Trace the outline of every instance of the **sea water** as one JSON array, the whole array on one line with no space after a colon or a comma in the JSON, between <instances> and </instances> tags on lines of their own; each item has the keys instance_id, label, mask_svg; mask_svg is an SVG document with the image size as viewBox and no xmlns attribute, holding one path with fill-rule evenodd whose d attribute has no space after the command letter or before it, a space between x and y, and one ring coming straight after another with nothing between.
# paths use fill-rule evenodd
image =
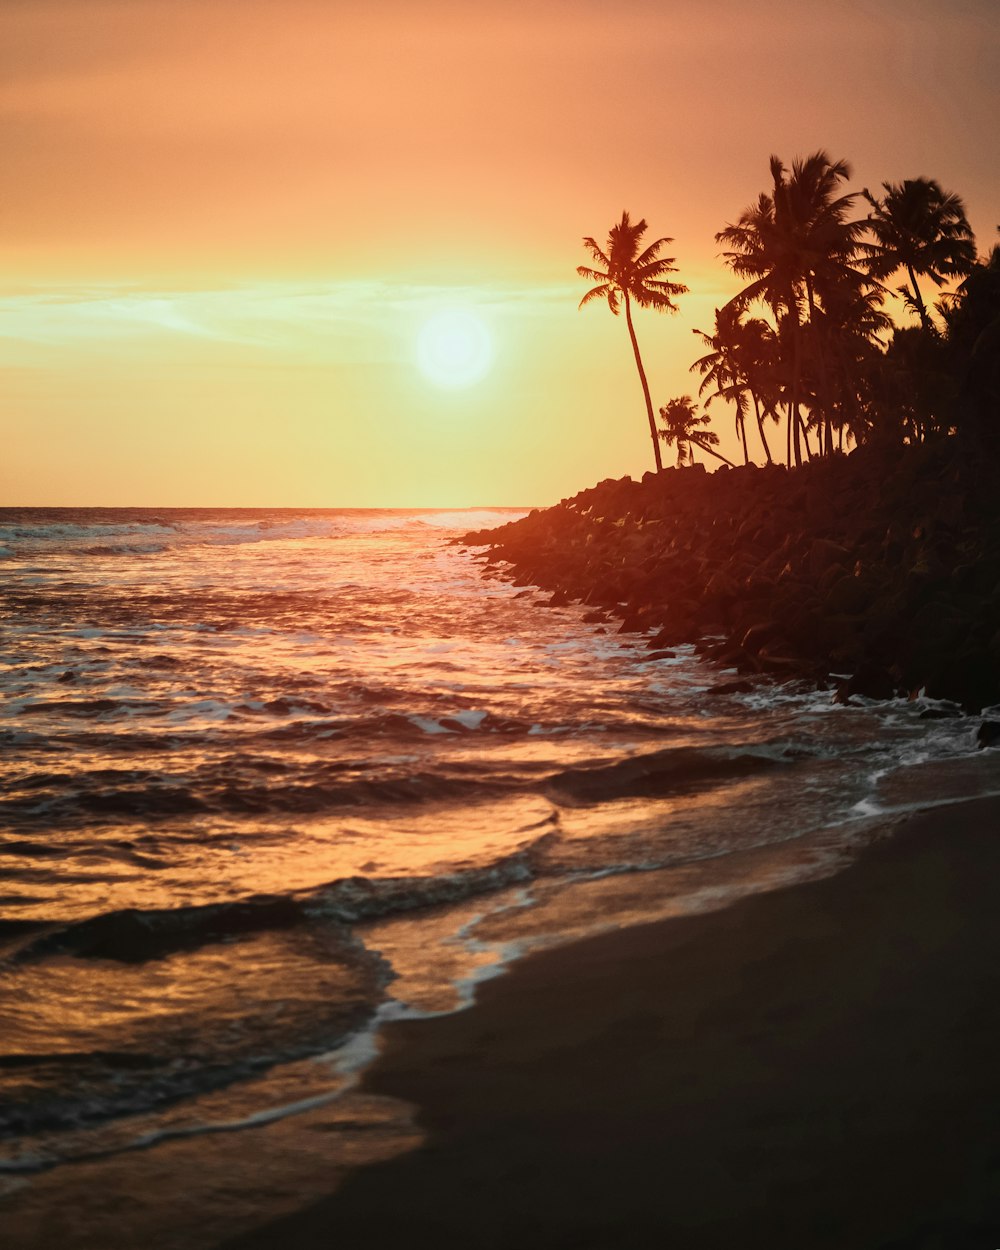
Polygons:
<instances>
[{"instance_id":1,"label":"sea water","mask_svg":"<svg viewBox=\"0 0 1000 1250\"><path fill-rule=\"evenodd\" d=\"M530 588L517 589L454 538L517 517L518 511L0 509L0 1218L24 1244L203 1246L328 1190L336 1169L412 1146L419 1137L407 1110L358 1092L354 1078L376 1052L383 1019L462 1009L480 982L529 950L630 923L724 906L738 897L836 870L896 817L922 806L1000 789L994 753L976 751L976 722L929 700L836 703L830 690L767 683L743 692L685 647L653 659L646 641L579 605L551 607ZM246 1185L248 1157L262 1184ZM84 1215L58 1221L68 1203Z\"/></svg>"}]
</instances>

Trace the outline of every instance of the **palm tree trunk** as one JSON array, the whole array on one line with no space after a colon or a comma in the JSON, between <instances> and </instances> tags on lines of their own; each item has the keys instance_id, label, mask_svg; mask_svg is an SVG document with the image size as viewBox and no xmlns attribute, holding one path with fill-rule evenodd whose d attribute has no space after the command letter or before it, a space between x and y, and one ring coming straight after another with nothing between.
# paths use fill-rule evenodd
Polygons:
<instances>
[{"instance_id":1,"label":"palm tree trunk","mask_svg":"<svg viewBox=\"0 0 1000 1250\"><path fill-rule=\"evenodd\" d=\"M696 446L701 450L713 456L732 468L736 467L733 462L723 455L717 452L712 448L693 439L691 442L692 447Z\"/></svg>"},{"instance_id":2,"label":"palm tree trunk","mask_svg":"<svg viewBox=\"0 0 1000 1250\"><path fill-rule=\"evenodd\" d=\"M792 406L790 398L787 402L786 425L786 466L791 467L793 462L792 453Z\"/></svg>"},{"instance_id":3,"label":"palm tree trunk","mask_svg":"<svg viewBox=\"0 0 1000 1250\"><path fill-rule=\"evenodd\" d=\"M810 339L815 348L820 377L820 388L822 395L822 422L818 431L819 456L832 454L832 425L830 417L831 401L831 392L824 341L824 334L816 318L815 296L811 278L807 275L806 282L811 334Z\"/></svg>"},{"instance_id":4,"label":"palm tree trunk","mask_svg":"<svg viewBox=\"0 0 1000 1250\"><path fill-rule=\"evenodd\" d=\"M738 417L738 432L742 442L742 448L744 456L744 464L749 465L749 456L746 432L745 423L745 419L742 415Z\"/></svg>"},{"instance_id":5,"label":"palm tree trunk","mask_svg":"<svg viewBox=\"0 0 1000 1250\"><path fill-rule=\"evenodd\" d=\"M626 319L644 396L653 446L657 474L663 470L662 462L652 403L646 375L644 370L631 316L629 295L626 290L624 297Z\"/></svg>"},{"instance_id":6,"label":"palm tree trunk","mask_svg":"<svg viewBox=\"0 0 1000 1250\"><path fill-rule=\"evenodd\" d=\"M910 280L915 302L917 306L922 325L925 330L933 328L930 318L923 301L912 265L908 264L907 269Z\"/></svg>"},{"instance_id":7,"label":"palm tree trunk","mask_svg":"<svg viewBox=\"0 0 1000 1250\"><path fill-rule=\"evenodd\" d=\"M797 433L800 437L801 441L804 445L807 461L813 458L812 448L809 442L807 426L801 415L797 415ZM801 464L801 461L796 462Z\"/></svg>"},{"instance_id":8,"label":"palm tree trunk","mask_svg":"<svg viewBox=\"0 0 1000 1250\"><path fill-rule=\"evenodd\" d=\"M773 462L768 443L764 431L763 422L761 417L759 403L755 394L751 392L754 405L756 421L765 455L767 464L771 465Z\"/></svg>"},{"instance_id":9,"label":"palm tree trunk","mask_svg":"<svg viewBox=\"0 0 1000 1250\"><path fill-rule=\"evenodd\" d=\"M791 450L794 454L795 467L801 467L802 457L800 441L800 427L802 423L799 408L799 396L801 365L800 325L798 316L797 295L793 289L789 302L789 314L791 318L792 336L792 367L790 409L791 439Z\"/></svg>"}]
</instances>

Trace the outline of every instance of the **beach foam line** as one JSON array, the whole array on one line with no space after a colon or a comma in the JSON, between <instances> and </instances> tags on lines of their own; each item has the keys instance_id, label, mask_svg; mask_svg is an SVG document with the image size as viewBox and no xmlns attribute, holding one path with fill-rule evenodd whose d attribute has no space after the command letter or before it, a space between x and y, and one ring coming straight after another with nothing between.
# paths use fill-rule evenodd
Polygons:
<instances>
[{"instance_id":1,"label":"beach foam line","mask_svg":"<svg viewBox=\"0 0 1000 1250\"><path fill-rule=\"evenodd\" d=\"M569 1244L718 1250L741 1242L781 1250L863 1250L935 1240L956 1248L996 1244L994 1105L1000 1096L994 1041L1000 1022L994 970L1000 957L998 799L975 799L919 815L841 874L746 899L721 915L705 914L627 928L533 955L484 990L473 1010L430 1021L390 1024L381 1057L368 1071L362 1088L418 1106L428 1146L353 1173L325 1200L224 1243L226 1250L270 1250L281 1243L316 1250L336 1240L382 1250L432 1231L438 1245L535 1250Z\"/></svg>"}]
</instances>

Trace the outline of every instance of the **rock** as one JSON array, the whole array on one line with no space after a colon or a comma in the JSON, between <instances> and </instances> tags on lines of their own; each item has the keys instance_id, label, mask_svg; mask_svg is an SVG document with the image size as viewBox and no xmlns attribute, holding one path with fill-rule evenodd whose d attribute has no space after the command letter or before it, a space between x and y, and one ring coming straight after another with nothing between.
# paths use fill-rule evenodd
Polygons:
<instances>
[{"instance_id":1,"label":"rock","mask_svg":"<svg viewBox=\"0 0 1000 1250\"><path fill-rule=\"evenodd\" d=\"M862 613L871 601L872 596L871 589L858 578L848 575L837 581L831 586L824 603L824 611L829 614L838 615L844 614L851 615Z\"/></svg>"},{"instance_id":2,"label":"rock","mask_svg":"<svg viewBox=\"0 0 1000 1250\"><path fill-rule=\"evenodd\" d=\"M848 455L810 462L798 469L739 467L722 474L671 468L638 481L610 479L545 511L466 538L485 548L503 580L587 603L587 623L656 632L646 643L653 654L715 635L706 651L739 670L818 680L831 670L855 674L839 692L876 698L925 687L930 695L959 702L967 709L1000 701L1000 492L995 491L995 473L962 459L958 440L942 439L914 448L866 446Z\"/></svg>"},{"instance_id":3,"label":"rock","mask_svg":"<svg viewBox=\"0 0 1000 1250\"><path fill-rule=\"evenodd\" d=\"M1000 721L984 720L977 731L977 742L980 749L1000 745Z\"/></svg>"},{"instance_id":4,"label":"rock","mask_svg":"<svg viewBox=\"0 0 1000 1250\"><path fill-rule=\"evenodd\" d=\"M838 697L843 692L843 701L853 695L859 695L877 700L893 698L896 692L895 684L889 671L881 666L870 662L862 662L856 671L838 691Z\"/></svg>"},{"instance_id":5,"label":"rock","mask_svg":"<svg viewBox=\"0 0 1000 1250\"><path fill-rule=\"evenodd\" d=\"M784 679L789 679L802 676L806 668L802 661L794 657L773 655L760 655L757 660L761 671L770 673Z\"/></svg>"},{"instance_id":6,"label":"rock","mask_svg":"<svg viewBox=\"0 0 1000 1250\"><path fill-rule=\"evenodd\" d=\"M711 695L725 695L749 693L753 693L754 687L751 682L743 680L739 680L715 684L707 689L706 694Z\"/></svg>"},{"instance_id":7,"label":"rock","mask_svg":"<svg viewBox=\"0 0 1000 1250\"><path fill-rule=\"evenodd\" d=\"M926 684L926 694L932 698L948 699L958 702L968 712L978 712L982 707L1000 702L1000 686L995 668L988 654L973 647L969 647L949 656L943 657L936 671L929 675Z\"/></svg>"},{"instance_id":8,"label":"rock","mask_svg":"<svg viewBox=\"0 0 1000 1250\"><path fill-rule=\"evenodd\" d=\"M779 628L772 622L763 621L751 626L745 631L740 640L740 645L743 650L751 654L757 654L769 643L774 641L780 634Z\"/></svg>"},{"instance_id":9,"label":"rock","mask_svg":"<svg viewBox=\"0 0 1000 1250\"><path fill-rule=\"evenodd\" d=\"M809 576L815 580L820 580L831 566L835 565L845 568L851 567L854 561L850 551L840 544L828 539L815 539L810 547L806 562L806 566Z\"/></svg>"}]
</instances>

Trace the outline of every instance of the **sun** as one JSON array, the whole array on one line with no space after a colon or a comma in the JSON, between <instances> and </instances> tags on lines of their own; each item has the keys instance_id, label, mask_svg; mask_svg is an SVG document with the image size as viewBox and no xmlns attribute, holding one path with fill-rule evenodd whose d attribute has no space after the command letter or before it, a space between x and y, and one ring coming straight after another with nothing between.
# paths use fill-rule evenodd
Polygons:
<instances>
[{"instance_id":1,"label":"sun","mask_svg":"<svg viewBox=\"0 0 1000 1250\"><path fill-rule=\"evenodd\" d=\"M472 385L482 379L490 369L493 359L493 343L487 327L476 313L466 308L457 307L441 310L430 317L422 326L417 337L416 352L418 366L426 378L437 386L449 388L460 388Z\"/></svg>"}]
</instances>

